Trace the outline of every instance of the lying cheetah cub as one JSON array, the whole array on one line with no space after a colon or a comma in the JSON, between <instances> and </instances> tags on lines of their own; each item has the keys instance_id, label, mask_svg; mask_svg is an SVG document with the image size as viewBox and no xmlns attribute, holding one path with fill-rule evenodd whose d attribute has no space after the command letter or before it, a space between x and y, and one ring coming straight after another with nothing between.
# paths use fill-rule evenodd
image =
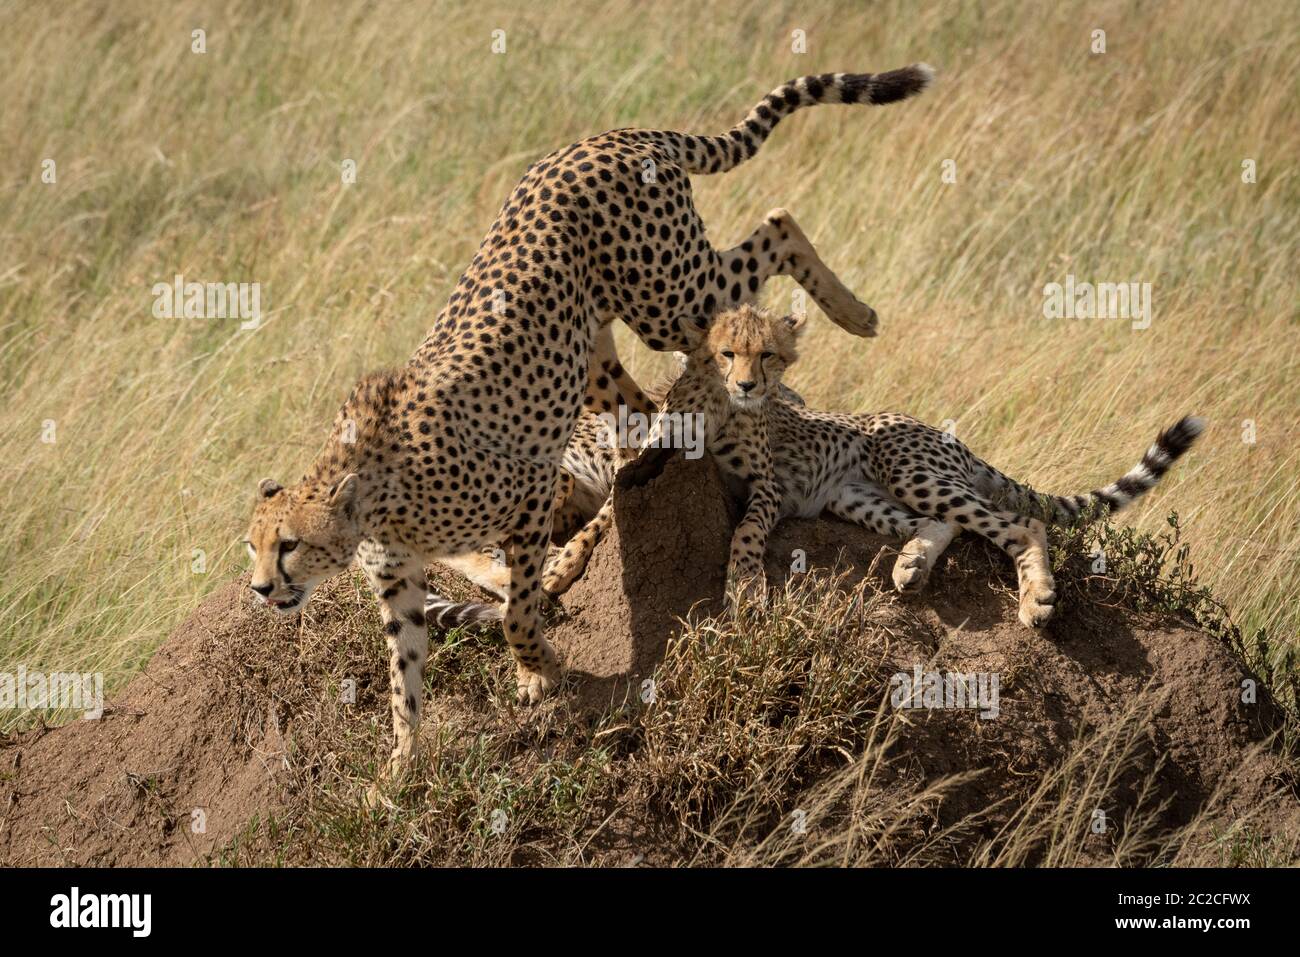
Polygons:
<instances>
[{"instance_id":1,"label":"lying cheetah cub","mask_svg":"<svg viewBox=\"0 0 1300 957\"><path fill-rule=\"evenodd\" d=\"M1155 486L1174 461L1187 451L1203 428L1202 420L1188 416L1160 435L1136 467L1114 483L1089 494L1064 497L1039 494L977 458L961 442L906 415L891 413L857 415L820 412L784 401L779 394L783 372L794 362L802 318L770 316L749 305L722 315L690 356L664 402L663 412L702 412L707 445L731 489L748 503L732 540L729 578L735 586L762 588L764 550L769 532L782 517L816 517L824 511L882 534L907 536L891 575L897 591L910 592L923 587L937 558L962 529L983 535L1013 557L1020 577L1020 620L1028 627L1042 626L1051 616L1055 600L1044 522L1067 522L1095 503L1107 511L1118 511ZM592 522L575 537L543 578L546 591L563 593L582 572L594 546L613 516L608 499ZM661 433L659 422L671 427L678 419L663 415L649 437L652 445Z\"/></svg>"}]
</instances>

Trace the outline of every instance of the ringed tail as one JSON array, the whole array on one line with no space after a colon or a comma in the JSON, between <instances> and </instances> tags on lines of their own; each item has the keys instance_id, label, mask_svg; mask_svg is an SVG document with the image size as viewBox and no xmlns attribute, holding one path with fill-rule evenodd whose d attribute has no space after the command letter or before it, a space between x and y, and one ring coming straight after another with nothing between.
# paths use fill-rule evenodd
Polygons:
<instances>
[{"instance_id":1,"label":"ringed tail","mask_svg":"<svg viewBox=\"0 0 1300 957\"><path fill-rule=\"evenodd\" d=\"M1161 432L1136 465L1123 476L1111 484L1083 495L1057 496L1042 494L985 464L996 491L1009 494L1016 507L1051 522L1067 524L1094 506L1100 506L1104 513L1114 513L1126 508L1157 485L1176 460L1187 452L1204 429L1204 420L1195 416L1186 416L1173 426Z\"/></svg>"},{"instance_id":2,"label":"ringed tail","mask_svg":"<svg viewBox=\"0 0 1300 957\"><path fill-rule=\"evenodd\" d=\"M720 136L702 136L679 133L677 164L689 173L706 174L725 172L753 157L779 122L788 115L802 108L824 103L883 105L906 99L926 89L934 79L934 70L926 64L918 63L903 68L877 74L827 74L803 76L787 82L764 97L741 122Z\"/></svg>"},{"instance_id":3,"label":"ringed tail","mask_svg":"<svg viewBox=\"0 0 1300 957\"><path fill-rule=\"evenodd\" d=\"M465 601L458 602L432 592L426 596L425 609L426 621L444 630L462 626L493 625L500 623L504 618L501 606L481 602Z\"/></svg>"}]
</instances>

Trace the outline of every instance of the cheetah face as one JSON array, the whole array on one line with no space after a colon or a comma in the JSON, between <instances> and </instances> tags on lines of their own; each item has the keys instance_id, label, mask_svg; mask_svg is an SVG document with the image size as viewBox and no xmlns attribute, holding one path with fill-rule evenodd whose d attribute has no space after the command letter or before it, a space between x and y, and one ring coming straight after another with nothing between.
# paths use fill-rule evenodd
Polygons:
<instances>
[{"instance_id":1,"label":"cheetah face","mask_svg":"<svg viewBox=\"0 0 1300 957\"><path fill-rule=\"evenodd\" d=\"M348 568L361 538L356 513L358 477L354 473L329 487L305 483L287 490L268 478L259 484L257 504L245 542L254 563L250 587L259 602L282 616L297 613L307 606L316 587L326 579Z\"/></svg>"},{"instance_id":2,"label":"cheetah face","mask_svg":"<svg viewBox=\"0 0 1300 957\"><path fill-rule=\"evenodd\" d=\"M774 316L754 307L746 305L717 317L702 348L716 368L733 405L741 409L757 409L768 395L775 395L785 369L797 358L796 341L805 317Z\"/></svg>"}]
</instances>

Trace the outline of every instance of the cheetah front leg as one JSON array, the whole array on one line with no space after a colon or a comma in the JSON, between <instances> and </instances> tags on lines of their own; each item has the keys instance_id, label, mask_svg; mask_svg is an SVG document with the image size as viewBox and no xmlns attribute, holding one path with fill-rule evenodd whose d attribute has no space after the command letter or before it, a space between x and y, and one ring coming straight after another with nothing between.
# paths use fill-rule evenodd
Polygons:
<instances>
[{"instance_id":1,"label":"cheetah front leg","mask_svg":"<svg viewBox=\"0 0 1300 957\"><path fill-rule=\"evenodd\" d=\"M747 240L736 247L719 253L721 269L719 284L725 286L721 298L726 308L753 301L768 278L774 275L788 275L799 283L833 322L855 336L870 337L876 335L878 320L875 310L860 301L826 265L789 212L779 207L768 213L763 223Z\"/></svg>"},{"instance_id":2,"label":"cheetah front leg","mask_svg":"<svg viewBox=\"0 0 1300 957\"><path fill-rule=\"evenodd\" d=\"M422 564L415 555L384 548L373 543L363 543L358 552L358 560L377 599L390 655L390 703L393 721L394 746L387 770L387 777L398 776L409 764L415 753L422 703L422 673L428 650L428 632L424 611L427 586Z\"/></svg>"},{"instance_id":3,"label":"cheetah front leg","mask_svg":"<svg viewBox=\"0 0 1300 957\"><path fill-rule=\"evenodd\" d=\"M768 538L778 519L781 496L779 487L774 480L765 479L754 482L751 486L745 514L733 534L729 560L727 589L730 603L734 605L743 594L761 602L766 597L766 578L764 562Z\"/></svg>"},{"instance_id":4,"label":"cheetah front leg","mask_svg":"<svg viewBox=\"0 0 1300 957\"><path fill-rule=\"evenodd\" d=\"M565 593L584 572L596 547L611 527L614 519L613 488L594 517L569 539L560 553L547 569L543 577L543 589L549 596L556 597ZM683 412L698 414L698 410L704 408L706 400L698 385L686 379L679 379L670 389L664 399L663 408L655 415L643 449L666 451L684 446L684 436L679 433Z\"/></svg>"},{"instance_id":5,"label":"cheetah front leg","mask_svg":"<svg viewBox=\"0 0 1300 957\"><path fill-rule=\"evenodd\" d=\"M538 470L539 475L525 495L510 538L510 578L504 616L504 634L516 663L517 701L521 704L536 704L555 687L560 677L560 667L554 650L543 634L540 606L542 573L549 541L551 524L551 500L555 487L555 466Z\"/></svg>"},{"instance_id":6,"label":"cheetah front leg","mask_svg":"<svg viewBox=\"0 0 1300 957\"><path fill-rule=\"evenodd\" d=\"M744 594L761 601L766 596L766 580L764 561L769 534L779 518L782 491L776 479L767 435L765 418L760 413L737 439L737 454L746 464L748 472L740 476L749 487L745 511L733 534L728 569L728 599L732 606Z\"/></svg>"},{"instance_id":7,"label":"cheetah front leg","mask_svg":"<svg viewBox=\"0 0 1300 957\"><path fill-rule=\"evenodd\" d=\"M547 595L557 597L567 592L585 570L596 547L612 525L614 509L612 491L596 515L568 540L558 556L544 572L542 588Z\"/></svg>"},{"instance_id":8,"label":"cheetah front leg","mask_svg":"<svg viewBox=\"0 0 1300 957\"><path fill-rule=\"evenodd\" d=\"M555 598L566 593L584 572L597 545L604 538L614 521L613 488L595 515L568 539L560 553L547 568L543 577L543 589L548 596ZM677 447L672 443L680 439L672 432L672 425L680 420L661 412L654 417L645 448L670 449ZM667 413L673 394L671 390L663 411ZM632 448L627 450L633 458L643 450ZM621 453L621 457L627 462L629 455Z\"/></svg>"},{"instance_id":9,"label":"cheetah front leg","mask_svg":"<svg viewBox=\"0 0 1300 957\"><path fill-rule=\"evenodd\" d=\"M496 620L504 620L506 605L505 600L509 594L511 574L506 551L511 542L508 538L499 545L487 546L465 553L440 557L439 562L457 571L471 582L503 599L497 610ZM481 610L487 607L478 602L458 602L429 591L425 604L425 613L431 625L450 627L465 623L462 613L473 611L473 621L494 621ZM573 475L561 467L558 471L551 511L552 524L562 521L567 525L563 533L571 540L572 534L582 521L581 513L569 505L577 483Z\"/></svg>"}]
</instances>

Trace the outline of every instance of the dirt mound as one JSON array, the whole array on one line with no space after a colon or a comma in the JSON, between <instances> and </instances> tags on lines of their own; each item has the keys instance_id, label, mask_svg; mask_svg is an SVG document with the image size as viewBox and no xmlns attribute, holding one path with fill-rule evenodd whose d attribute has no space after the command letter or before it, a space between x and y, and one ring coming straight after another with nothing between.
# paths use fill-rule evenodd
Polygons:
<instances>
[{"instance_id":1,"label":"dirt mound","mask_svg":"<svg viewBox=\"0 0 1300 957\"><path fill-rule=\"evenodd\" d=\"M1187 619L1171 614L1143 614L1105 603L1105 587L1065 588L1054 619L1041 631L1026 630L1017 620L1014 577L1001 554L968 540L936 571L929 593L903 603L904 618L887 658L898 673L933 672L999 676L995 720L982 720L975 711L920 710L896 746L917 773L917 784L977 769L980 776L950 791L938 819L949 826L1015 795L1029 774L1062 767L1081 778L1097 773L1108 760L1129 765L1112 783L1110 800L1085 810L1115 818L1138 808L1155 809L1161 826L1172 830L1198 821L1208 833L1246 819L1257 834L1284 834L1293 854L1300 848L1300 812L1292 767L1271 747L1286 718L1235 652ZM875 560L878 585L885 589L896 547L858 529L818 522L791 522L771 542L769 576L780 576L775 556L805 549L809 564L864 570Z\"/></svg>"},{"instance_id":2,"label":"dirt mound","mask_svg":"<svg viewBox=\"0 0 1300 957\"><path fill-rule=\"evenodd\" d=\"M617 705L640 692L640 686L663 658L669 638L680 631L679 621L691 613L705 614L721 610L731 526L718 473L710 457L694 461L676 458L667 463L668 474L658 476L628 468L620 473L615 499L615 529L593 554L585 574L562 599L566 615L550 633L585 709L598 709ZM619 534L622 529L634 529L636 534Z\"/></svg>"},{"instance_id":3,"label":"dirt mound","mask_svg":"<svg viewBox=\"0 0 1300 957\"><path fill-rule=\"evenodd\" d=\"M1180 616L1138 613L1116 604L1105 578L1065 570L1057 616L1043 632L1027 631L1016 621L1012 571L1005 557L977 542L960 541L936 569L927 593L901 601L886 592L895 544L838 522L783 523L769 547L769 577L791 589L811 589L819 613L836 615L833 631L870 633L872 645L820 645L764 698L761 736L795 727L815 676L854 670L854 654L875 655L849 710L885 712L895 675L922 673L997 676L996 718L968 708L905 711L880 788L917 793L941 779L950 782L915 839L951 828L949 863L1021 861L1017 851L988 851L1012 824L1041 819L1048 805L1112 828L1141 811L1151 822L1143 840L1195 824L1211 846L1216 836L1245 823L1252 838L1273 840L1294 857L1300 819L1290 767L1273 739L1285 719L1264 688L1243 696L1253 678L1231 648ZM346 575L324 587L305 618L277 622L253 608L240 581L207 598L99 719L12 737L0 750L0 860L7 864L173 864L237 859L243 843L268 848L258 860L273 860L320 811L303 796L314 782L331 779L367 784L386 749L386 671L376 612L357 580ZM675 458L619 475L615 527L551 622L550 633L568 668L561 694L538 710L516 711L508 700L510 667L498 637L434 641L424 747L433 767L469 761L476 743L503 726L541 728L526 746L512 739L501 760L533 766L556 749L556 728L596 727L568 767L588 767L596 737L607 781L635 783L658 739L650 730L628 731L680 625L677 619L719 611L732 520L712 461ZM771 798L775 820L816 791L848 755L840 743L789 776L790 794ZM694 669L722 668L724 689L755 681L764 661L728 665L734 647L697 648ZM638 817L609 790L596 817L610 831L667 833L673 824ZM432 786L411 802L439 806L438 825L478 834L475 815ZM314 846L289 861L401 861ZM524 852L485 859L518 862L560 859L538 854L548 836L533 832ZM691 733L666 748L683 761L697 744ZM579 858L607 863L631 858L618 849ZM683 674L676 658L664 666L672 683ZM439 591L468 588L440 574ZM827 568L842 572L834 581L814 574ZM726 642L745 636L746 618ZM435 860L462 861L452 849Z\"/></svg>"},{"instance_id":4,"label":"dirt mound","mask_svg":"<svg viewBox=\"0 0 1300 957\"><path fill-rule=\"evenodd\" d=\"M285 742L274 710L248 711L244 692L219 663L223 647L265 638L265 626L250 613L242 585L232 583L207 599L155 654L148 665L106 709L101 720L81 720L56 729L22 734L0 751L0 806L7 808L0 832L0 860L8 864L88 865L180 864L193 862L228 844L253 819L276 805L276 778L285 761Z\"/></svg>"}]
</instances>

